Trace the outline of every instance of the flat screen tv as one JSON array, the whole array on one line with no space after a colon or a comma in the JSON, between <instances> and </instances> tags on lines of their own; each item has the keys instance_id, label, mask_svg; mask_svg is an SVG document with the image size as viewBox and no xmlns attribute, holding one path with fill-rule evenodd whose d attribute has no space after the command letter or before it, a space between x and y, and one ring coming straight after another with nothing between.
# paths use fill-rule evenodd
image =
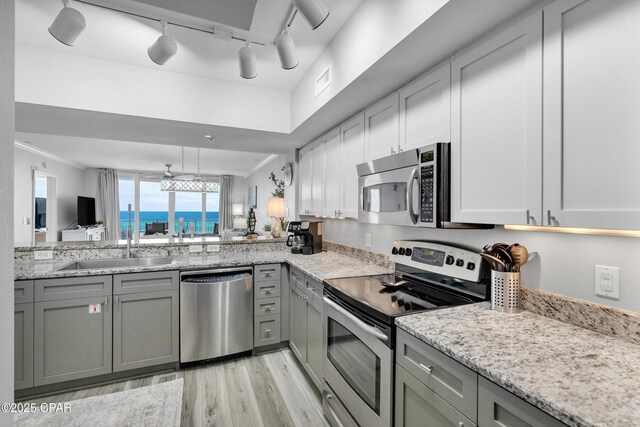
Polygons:
<instances>
[{"instance_id":1,"label":"flat screen tv","mask_svg":"<svg viewBox=\"0 0 640 427\"><path fill-rule=\"evenodd\" d=\"M95 203L95 198L86 197L78 196L77 208L78 214L78 226L88 226L96 224Z\"/></svg>"}]
</instances>

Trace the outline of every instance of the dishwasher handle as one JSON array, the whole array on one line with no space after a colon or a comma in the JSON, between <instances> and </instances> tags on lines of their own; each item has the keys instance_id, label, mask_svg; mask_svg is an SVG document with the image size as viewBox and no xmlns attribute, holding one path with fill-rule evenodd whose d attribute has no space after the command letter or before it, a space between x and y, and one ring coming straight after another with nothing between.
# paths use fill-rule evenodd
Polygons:
<instances>
[{"instance_id":1,"label":"dishwasher handle","mask_svg":"<svg viewBox=\"0 0 640 427\"><path fill-rule=\"evenodd\" d=\"M207 270L198 270L181 272L180 276L181 280L184 277L198 276L208 274L232 273L245 272L253 275L253 271L252 271L251 267L238 267L234 268L230 268Z\"/></svg>"}]
</instances>

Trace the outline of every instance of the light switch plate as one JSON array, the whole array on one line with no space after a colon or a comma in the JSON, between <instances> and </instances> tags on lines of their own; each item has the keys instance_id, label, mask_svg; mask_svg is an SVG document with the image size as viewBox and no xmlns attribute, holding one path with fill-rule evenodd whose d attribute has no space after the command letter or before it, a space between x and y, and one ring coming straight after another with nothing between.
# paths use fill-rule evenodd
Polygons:
<instances>
[{"instance_id":1,"label":"light switch plate","mask_svg":"<svg viewBox=\"0 0 640 427\"><path fill-rule=\"evenodd\" d=\"M365 247L367 248L371 248L372 246L372 244L371 233L365 233Z\"/></svg>"},{"instance_id":2,"label":"light switch plate","mask_svg":"<svg viewBox=\"0 0 640 427\"><path fill-rule=\"evenodd\" d=\"M595 268L595 294L604 297L614 299L619 299L619 267L596 265Z\"/></svg>"},{"instance_id":3,"label":"light switch plate","mask_svg":"<svg viewBox=\"0 0 640 427\"><path fill-rule=\"evenodd\" d=\"M44 251L34 251L34 260L49 260L53 259L53 251L46 250Z\"/></svg>"},{"instance_id":4,"label":"light switch plate","mask_svg":"<svg viewBox=\"0 0 640 427\"><path fill-rule=\"evenodd\" d=\"M189 252L192 253L199 253L203 252L203 245L189 245Z\"/></svg>"}]
</instances>

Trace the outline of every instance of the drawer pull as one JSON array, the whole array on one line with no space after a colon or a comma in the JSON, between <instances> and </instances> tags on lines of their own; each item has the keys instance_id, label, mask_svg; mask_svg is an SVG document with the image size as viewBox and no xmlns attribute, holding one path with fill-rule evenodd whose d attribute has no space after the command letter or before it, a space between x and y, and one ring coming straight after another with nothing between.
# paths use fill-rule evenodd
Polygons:
<instances>
[{"instance_id":1,"label":"drawer pull","mask_svg":"<svg viewBox=\"0 0 640 427\"><path fill-rule=\"evenodd\" d=\"M271 329L265 329L265 331L264 331L266 336L270 336L271 334Z\"/></svg>"},{"instance_id":2,"label":"drawer pull","mask_svg":"<svg viewBox=\"0 0 640 427\"><path fill-rule=\"evenodd\" d=\"M458 427L464 427L464 423L463 422L459 422L458 425Z\"/></svg>"},{"instance_id":3,"label":"drawer pull","mask_svg":"<svg viewBox=\"0 0 640 427\"><path fill-rule=\"evenodd\" d=\"M266 289L265 292L266 295L270 295L271 294L271 290L270 289Z\"/></svg>"},{"instance_id":4,"label":"drawer pull","mask_svg":"<svg viewBox=\"0 0 640 427\"><path fill-rule=\"evenodd\" d=\"M429 374L432 374L433 367L431 366L427 366L421 363L418 365Z\"/></svg>"}]
</instances>

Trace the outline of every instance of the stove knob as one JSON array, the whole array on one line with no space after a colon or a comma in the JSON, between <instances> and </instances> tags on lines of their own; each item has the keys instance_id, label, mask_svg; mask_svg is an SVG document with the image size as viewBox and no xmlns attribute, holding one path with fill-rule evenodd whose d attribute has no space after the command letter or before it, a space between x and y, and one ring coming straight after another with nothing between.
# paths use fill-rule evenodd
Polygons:
<instances>
[{"instance_id":1,"label":"stove knob","mask_svg":"<svg viewBox=\"0 0 640 427\"><path fill-rule=\"evenodd\" d=\"M475 263L471 262L468 262L466 268L469 270L474 270L475 268Z\"/></svg>"},{"instance_id":2,"label":"stove knob","mask_svg":"<svg viewBox=\"0 0 640 427\"><path fill-rule=\"evenodd\" d=\"M456 266L461 267L465 266L464 265L464 260L462 259L457 259L456 262Z\"/></svg>"},{"instance_id":3,"label":"stove knob","mask_svg":"<svg viewBox=\"0 0 640 427\"><path fill-rule=\"evenodd\" d=\"M448 265L452 265L454 263L455 259L453 256L449 255L446 258L446 264Z\"/></svg>"},{"instance_id":4,"label":"stove knob","mask_svg":"<svg viewBox=\"0 0 640 427\"><path fill-rule=\"evenodd\" d=\"M402 247L400 249L399 247L398 254L401 255L405 255L405 249L406 248Z\"/></svg>"},{"instance_id":5,"label":"stove knob","mask_svg":"<svg viewBox=\"0 0 640 427\"><path fill-rule=\"evenodd\" d=\"M411 248L407 248L405 251L405 255L407 256L411 256L412 254L412 250Z\"/></svg>"},{"instance_id":6,"label":"stove knob","mask_svg":"<svg viewBox=\"0 0 640 427\"><path fill-rule=\"evenodd\" d=\"M398 253L398 249L395 247L393 247L391 252L393 256L394 255L397 255Z\"/></svg>"}]
</instances>

